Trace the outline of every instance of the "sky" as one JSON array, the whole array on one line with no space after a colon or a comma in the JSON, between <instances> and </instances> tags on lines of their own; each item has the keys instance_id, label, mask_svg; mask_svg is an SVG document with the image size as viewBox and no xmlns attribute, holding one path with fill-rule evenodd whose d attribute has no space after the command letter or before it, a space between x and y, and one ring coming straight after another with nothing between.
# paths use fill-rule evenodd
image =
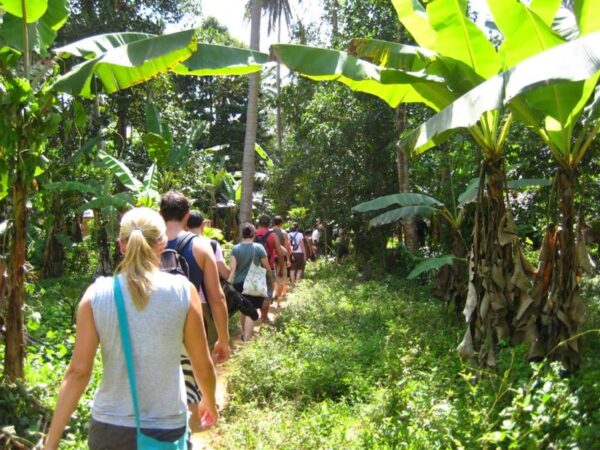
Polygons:
<instances>
[{"instance_id":1,"label":"sky","mask_svg":"<svg viewBox=\"0 0 600 450\"><path fill-rule=\"evenodd\" d=\"M250 22L244 19L245 9L245 5L248 0L201 0L202 16L207 17L212 16L218 19L219 22L226 26L233 37L243 42L248 44L250 39ZM290 0L294 17L301 17L304 23L317 22L323 13L322 0ZM260 50L264 52L268 52L269 46L277 41L277 34L275 31L271 36L267 35L267 28L264 23L266 19L263 15L261 26ZM489 11L486 0L468 0L473 9L479 12L478 22L481 26L485 20L489 15ZM282 42L289 42L289 37L285 26L282 32ZM180 28L178 25L167 26L167 32L175 31Z\"/></svg>"},{"instance_id":2,"label":"sky","mask_svg":"<svg viewBox=\"0 0 600 450\"><path fill-rule=\"evenodd\" d=\"M204 17L212 16L216 18L229 29L231 35L242 42L249 43L250 35L250 23L244 19L246 0L202 0L202 13ZM301 4L296 0L290 0L294 17L301 17L305 20L310 21L317 20L322 13L322 8L320 0L303 0ZM275 32L270 36L267 35L265 20L267 19L263 16L261 20L261 36L260 43L261 51L267 52L270 45L277 42L277 33ZM288 42L289 39L287 31L284 26L282 33L282 42Z\"/></svg>"}]
</instances>

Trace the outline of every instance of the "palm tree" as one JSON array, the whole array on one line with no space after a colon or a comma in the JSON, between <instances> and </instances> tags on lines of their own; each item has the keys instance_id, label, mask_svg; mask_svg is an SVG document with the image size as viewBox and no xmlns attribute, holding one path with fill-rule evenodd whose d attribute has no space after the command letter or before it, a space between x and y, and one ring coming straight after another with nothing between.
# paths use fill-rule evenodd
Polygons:
<instances>
[{"instance_id":1,"label":"palm tree","mask_svg":"<svg viewBox=\"0 0 600 450\"><path fill-rule=\"evenodd\" d=\"M245 136L242 169L242 194L240 206L240 214L239 218L242 223L251 220L252 216L252 201L254 180L255 164L255 150L258 114L258 98L260 86L260 73L254 73L249 76L248 104ZM261 0L251 0L250 9L251 27L250 48L259 51L260 37Z\"/></svg>"},{"instance_id":2,"label":"palm tree","mask_svg":"<svg viewBox=\"0 0 600 450\"><path fill-rule=\"evenodd\" d=\"M288 28L292 19L292 12L290 4L288 0L263 0L262 5L263 12L267 15L268 28L267 30L270 35L277 26L277 42L281 43L281 21L282 15ZM281 109L279 101L281 90L281 64L277 61L276 72L276 91L277 95L276 112L276 126L278 153L282 154L282 132Z\"/></svg>"}]
</instances>

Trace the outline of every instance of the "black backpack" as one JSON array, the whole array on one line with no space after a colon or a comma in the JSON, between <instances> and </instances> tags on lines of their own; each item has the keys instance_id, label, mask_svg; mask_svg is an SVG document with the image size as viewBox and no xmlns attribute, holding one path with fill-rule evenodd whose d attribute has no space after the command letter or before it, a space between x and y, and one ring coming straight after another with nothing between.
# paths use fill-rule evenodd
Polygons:
<instances>
[{"instance_id":1,"label":"black backpack","mask_svg":"<svg viewBox=\"0 0 600 450\"><path fill-rule=\"evenodd\" d=\"M267 243L268 238L273 231L272 230L268 230L264 235L255 237L254 242L259 243L264 247L267 254L268 256Z\"/></svg>"},{"instance_id":2,"label":"black backpack","mask_svg":"<svg viewBox=\"0 0 600 450\"><path fill-rule=\"evenodd\" d=\"M185 277L189 279L189 266L186 260L181 253L186 247L190 241L196 237L195 233L188 232L181 237L180 237L175 249L166 249L161 253L160 270L168 273L184 275Z\"/></svg>"}]
</instances>

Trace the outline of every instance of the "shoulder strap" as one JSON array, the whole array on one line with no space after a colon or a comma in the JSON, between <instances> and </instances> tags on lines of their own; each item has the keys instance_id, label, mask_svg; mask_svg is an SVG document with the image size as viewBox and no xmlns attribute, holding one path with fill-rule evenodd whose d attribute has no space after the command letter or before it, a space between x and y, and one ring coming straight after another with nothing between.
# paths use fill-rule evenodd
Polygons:
<instances>
[{"instance_id":1,"label":"shoulder strap","mask_svg":"<svg viewBox=\"0 0 600 450\"><path fill-rule=\"evenodd\" d=\"M119 280L117 274L114 277L114 297L118 316L119 328L128 375L137 431L140 432L140 424L138 400L135 373L131 348L131 343L123 296Z\"/></svg>"},{"instance_id":2,"label":"shoulder strap","mask_svg":"<svg viewBox=\"0 0 600 450\"><path fill-rule=\"evenodd\" d=\"M175 251L177 251L177 253L181 254L191 240L193 240L197 235L191 232L187 232L181 238L175 248Z\"/></svg>"}]
</instances>

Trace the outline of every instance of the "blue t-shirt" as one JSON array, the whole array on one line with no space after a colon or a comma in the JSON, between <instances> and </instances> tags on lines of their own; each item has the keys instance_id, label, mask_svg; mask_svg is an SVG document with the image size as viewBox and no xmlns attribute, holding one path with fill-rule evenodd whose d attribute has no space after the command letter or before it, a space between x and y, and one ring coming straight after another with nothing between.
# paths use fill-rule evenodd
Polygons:
<instances>
[{"instance_id":1,"label":"blue t-shirt","mask_svg":"<svg viewBox=\"0 0 600 450\"><path fill-rule=\"evenodd\" d=\"M231 255L236 258L236 270L233 281L234 284L243 283L248 273L253 256L254 254L254 264L261 265L260 259L267 256L264 246L258 243L239 243L233 247Z\"/></svg>"}]
</instances>

